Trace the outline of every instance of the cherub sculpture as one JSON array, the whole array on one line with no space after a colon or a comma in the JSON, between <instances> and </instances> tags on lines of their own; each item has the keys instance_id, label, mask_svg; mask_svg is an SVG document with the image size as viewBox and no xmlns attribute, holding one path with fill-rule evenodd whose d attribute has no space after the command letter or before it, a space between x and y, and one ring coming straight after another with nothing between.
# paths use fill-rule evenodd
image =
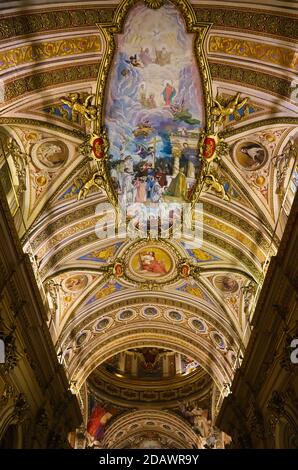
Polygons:
<instances>
[{"instance_id":1,"label":"cherub sculpture","mask_svg":"<svg viewBox=\"0 0 298 470\"><path fill-rule=\"evenodd\" d=\"M236 111L241 109L244 105L245 106L248 100L248 97L244 98L242 101L238 101L240 100L240 93L236 93L238 94L225 105L221 104L218 100L214 100L214 104L216 105L211 108L211 114L213 117L216 124L221 125L226 117L230 115L235 113Z\"/></svg>"},{"instance_id":2,"label":"cherub sculpture","mask_svg":"<svg viewBox=\"0 0 298 470\"><path fill-rule=\"evenodd\" d=\"M99 172L95 172L91 178L83 185L79 192L78 196L78 200L83 199L85 198L93 186L97 187L99 189L104 187L104 176Z\"/></svg>"},{"instance_id":3,"label":"cherub sculpture","mask_svg":"<svg viewBox=\"0 0 298 470\"><path fill-rule=\"evenodd\" d=\"M91 104L92 98L93 100L94 95L88 95L84 100L81 98L79 93L75 92L76 93L70 93L67 98L61 98L62 103L67 105L71 109L75 112L80 114L89 121L94 121L98 115L98 111L96 106Z\"/></svg>"},{"instance_id":4,"label":"cherub sculpture","mask_svg":"<svg viewBox=\"0 0 298 470\"><path fill-rule=\"evenodd\" d=\"M230 198L226 192L223 185L221 184L215 176L210 173L206 175L204 179L204 183L207 187L207 189L211 189L212 190L216 193L224 200L230 200Z\"/></svg>"}]
</instances>

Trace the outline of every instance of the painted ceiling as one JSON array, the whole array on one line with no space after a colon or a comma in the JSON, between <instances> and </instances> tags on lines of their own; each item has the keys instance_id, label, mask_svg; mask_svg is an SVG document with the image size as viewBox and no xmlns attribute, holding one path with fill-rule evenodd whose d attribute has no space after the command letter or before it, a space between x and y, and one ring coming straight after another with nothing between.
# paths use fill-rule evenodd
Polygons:
<instances>
[{"instance_id":1,"label":"painted ceiling","mask_svg":"<svg viewBox=\"0 0 298 470\"><path fill-rule=\"evenodd\" d=\"M96 379L100 365L134 348L159 348L199 363L202 383L209 387L209 413L213 420L245 353L254 309L270 259L277 252L297 185L297 41L297 20L290 2L257 3L216 1L210 2L117 1L45 2L37 0L24 7L22 2L2 2L0 37L0 177L24 249L30 257L43 300L49 311L48 325L60 359L64 365L74 393L78 395L86 420L88 413L86 394L95 392ZM119 205L126 204L156 205L188 203L192 208L190 227L202 227L201 244L184 233L180 236L144 233L138 238L111 228L119 216ZM148 439L162 446L181 446L181 437L160 432L167 419L156 411L157 415L141 440L133 441L139 446ZM202 136L216 144L217 152L206 164ZM110 430L105 440L130 445ZM126 377L114 386L122 387L131 380ZM127 422L123 416L123 427L129 427L135 421ZM141 406L139 420L147 420ZM126 221L135 229L131 214ZM200 406L198 390L193 401ZM219 114L230 106L231 112ZM194 437L189 430L188 443ZM120 411L123 403L115 401Z\"/></svg>"}]
</instances>

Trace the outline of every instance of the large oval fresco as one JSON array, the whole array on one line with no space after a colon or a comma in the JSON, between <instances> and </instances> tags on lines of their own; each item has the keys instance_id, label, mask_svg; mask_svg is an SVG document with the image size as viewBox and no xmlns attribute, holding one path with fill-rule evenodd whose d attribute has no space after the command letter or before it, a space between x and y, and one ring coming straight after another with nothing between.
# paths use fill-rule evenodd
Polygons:
<instances>
[{"instance_id":1,"label":"large oval fresco","mask_svg":"<svg viewBox=\"0 0 298 470\"><path fill-rule=\"evenodd\" d=\"M121 203L177 202L190 200L199 170L198 149L198 140L201 129L204 125L204 107L202 86L194 52L194 35L186 32L184 20L180 13L170 2L156 11L140 4L132 8L126 20L123 33L116 36L116 51L110 73L105 106L105 120L110 146L110 156L109 163L110 173Z\"/></svg>"}]
</instances>

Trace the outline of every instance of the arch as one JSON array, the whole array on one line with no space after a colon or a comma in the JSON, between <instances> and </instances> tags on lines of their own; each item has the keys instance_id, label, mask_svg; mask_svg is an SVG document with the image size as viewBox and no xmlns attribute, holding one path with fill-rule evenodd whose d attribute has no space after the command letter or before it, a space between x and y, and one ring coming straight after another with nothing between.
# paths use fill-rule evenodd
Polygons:
<instances>
[{"instance_id":1,"label":"arch","mask_svg":"<svg viewBox=\"0 0 298 470\"><path fill-rule=\"evenodd\" d=\"M133 327L121 327L117 329L117 333L112 335L104 333L105 337L99 344L97 340L92 342L88 341L88 346L71 360L68 365L68 369L71 381L75 383L78 391L92 371L103 362L116 354L130 348L146 347L169 348L177 352L191 357L199 363L204 370L209 373L219 390L223 390L225 383L230 383L232 376L232 370L226 357L221 354L216 348L208 348L208 343L200 338L199 340L195 335L191 335L173 328L170 330L167 328L156 328L150 321L150 325L143 325L138 328L134 325Z\"/></svg>"},{"instance_id":2,"label":"arch","mask_svg":"<svg viewBox=\"0 0 298 470\"><path fill-rule=\"evenodd\" d=\"M0 415L0 449L19 449L23 447L23 438L22 425L16 422L16 417L14 413L14 405L10 405L5 407L3 411Z\"/></svg>"},{"instance_id":3,"label":"arch","mask_svg":"<svg viewBox=\"0 0 298 470\"><path fill-rule=\"evenodd\" d=\"M126 413L113 420L106 428L103 444L104 448L125 448L129 443L133 444L136 438L140 435L140 431L145 432L157 432L161 437L171 441L176 448L197 448L198 442L198 436L191 428L187 421L170 412L151 410L143 410L130 413Z\"/></svg>"}]
</instances>

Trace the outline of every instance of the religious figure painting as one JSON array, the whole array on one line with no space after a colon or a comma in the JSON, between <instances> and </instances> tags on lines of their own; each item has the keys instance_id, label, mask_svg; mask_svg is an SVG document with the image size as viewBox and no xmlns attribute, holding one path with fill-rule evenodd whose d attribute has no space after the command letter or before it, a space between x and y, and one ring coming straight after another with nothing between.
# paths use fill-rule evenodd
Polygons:
<instances>
[{"instance_id":1,"label":"religious figure painting","mask_svg":"<svg viewBox=\"0 0 298 470\"><path fill-rule=\"evenodd\" d=\"M268 158L268 153L265 147L259 143L255 142L241 142L235 147L234 156L237 165L241 167L242 169L250 171L256 170L260 168L267 162Z\"/></svg>"},{"instance_id":2,"label":"religious figure painting","mask_svg":"<svg viewBox=\"0 0 298 470\"><path fill-rule=\"evenodd\" d=\"M38 168L47 170L48 171L55 171L60 168L66 163L68 156L68 150L66 145L62 141L58 141L53 139L45 139L43 142L35 145L32 150L32 158L34 163Z\"/></svg>"},{"instance_id":3,"label":"religious figure painting","mask_svg":"<svg viewBox=\"0 0 298 470\"><path fill-rule=\"evenodd\" d=\"M88 282L88 278L89 277L84 274L77 274L67 278L63 283L63 286L66 291L75 292L81 291L82 290L87 286Z\"/></svg>"},{"instance_id":4,"label":"religious figure painting","mask_svg":"<svg viewBox=\"0 0 298 470\"><path fill-rule=\"evenodd\" d=\"M173 262L170 256L167 252L160 248L155 247L150 247L146 248L137 251L133 256L130 262L130 267L133 273L138 275L138 277L147 278L162 278L168 275L172 270L173 266Z\"/></svg>"},{"instance_id":5,"label":"religious figure painting","mask_svg":"<svg viewBox=\"0 0 298 470\"><path fill-rule=\"evenodd\" d=\"M110 73L106 96L105 119L110 145L109 169L120 203L125 204L137 203L182 202L190 199L200 168L197 149L200 131L204 124L204 113L203 92L197 64L193 51L194 34L187 33L184 20L177 9L169 2L157 10L151 9L142 4L138 4L132 9L125 22L123 34L117 35L116 42L117 47Z\"/></svg>"},{"instance_id":6,"label":"religious figure painting","mask_svg":"<svg viewBox=\"0 0 298 470\"><path fill-rule=\"evenodd\" d=\"M88 417L86 434L87 441L87 445L91 447L98 445L100 445L100 442L103 438L106 426L109 420L120 411L116 408L106 403L100 403L94 396L90 394L88 398Z\"/></svg>"},{"instance_id":7,"label":"religious figure painting","mask_svg":"<svg viewBox=\"0 0 298 470\"><path fill-rule=\"evenodd\" d=\"M232 293L236 292L239 288L239 286L236 280L228 276L222 276L220 275L215 277L213 281L216 288L220 290L225 293Z\"/></svg>"}]
</instances>

